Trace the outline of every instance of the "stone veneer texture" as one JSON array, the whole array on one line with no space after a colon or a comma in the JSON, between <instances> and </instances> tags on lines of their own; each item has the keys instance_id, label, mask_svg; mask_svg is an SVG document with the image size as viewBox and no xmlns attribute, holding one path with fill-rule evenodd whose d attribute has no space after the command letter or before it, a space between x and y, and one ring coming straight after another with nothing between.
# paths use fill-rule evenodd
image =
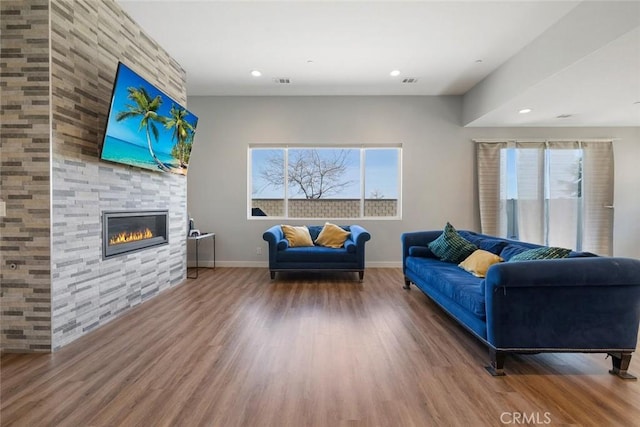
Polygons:
<instances>
[{"instance_id":1,"label":"stone veneer texture","mask_svg":"<svg viewBox=\"0 0 640 427\"><path fill-rule=\"evenodd\" d=\"M167 174L99 161L99 148L103 135L117 63L122 61L181 104L186 105L185 72L167 53L145 34L113 0L51 0L50 7L51 150L51 246L50 275L51 307L50 346L55 350L118 316L124 311L183 281L186 275L186 177ZM102 259L101 213L105 210L137 210L167 209L169 213L169 244L106 260Z\"/></svg>"},{"instance_id":2,"label":"stone veneer texture","mask_svg":"<svg viewBox=\"0 0 640 427\"><path fill-rule=\"evenodd\" d=\"M49 36L49 9L47 0L3 0L0 4L0 100L1 111L0 146L0 198L6 202L6 216L0 219L0 348L17 352L47 351L51 349L51 320L50 205Z\"/></svg>"}]
</instances>

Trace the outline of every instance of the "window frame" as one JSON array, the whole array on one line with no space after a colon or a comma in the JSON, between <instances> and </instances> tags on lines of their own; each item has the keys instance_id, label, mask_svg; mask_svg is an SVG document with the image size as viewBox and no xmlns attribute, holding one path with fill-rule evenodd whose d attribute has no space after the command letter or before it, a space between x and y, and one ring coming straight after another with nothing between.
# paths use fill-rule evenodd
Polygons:
<instances>
[{"instance_id":1,"label":"window frame","mask_svg":"<svg viewBox=\"0 0 640 427\"><path fill-rule=\"evenodd\" d=\"M402 220L402 192L403 184L402 180L403 172L403 143L375 144L283 144L261 143L249 143L247 150L247 204L246 211L248 220L294 220L298 221L302 220L317 221L331 220L336 221L368 220L393 221ZM359 150L360 164L360 208L359 206L360 216L356 217L289 217L288 161L289 149L334 149ZM284 149L284 196L284 216L252 216L253 180L252 149ZM397 187L396 216L365 216L365 199L366 151L377 149L398 149L397 172Z\"/></svg>"}]
</instances>

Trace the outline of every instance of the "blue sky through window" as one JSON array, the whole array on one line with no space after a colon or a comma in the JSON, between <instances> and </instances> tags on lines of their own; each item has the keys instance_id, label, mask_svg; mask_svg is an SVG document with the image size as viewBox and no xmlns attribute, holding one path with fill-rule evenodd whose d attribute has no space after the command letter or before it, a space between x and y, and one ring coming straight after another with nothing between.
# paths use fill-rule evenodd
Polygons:
<instances>
[{"instance_id":1,"label":"blue sky through window","mask_svg":"<svg viewBox=\"0 0 640 427\"><path fill-rule=\"evenodd\" d=\"M399 156L400 150L396 148L365 148L365 197L370 197L374 192L386 199L398 199L399 179ZM252 182L252 198L278 199L284 197L284 187L271 185L260 175L274 158L284 169L284 149L265 149L253 148L251 152ZM360 158L361 148L332 149L317 148L317 152L322 160L329 160L339 152L346 152L346 168L342 178L343 182L349 181L350 183L338 192L327 197L333 199L347 199L360 198L361 186L361 172ZM290 162L298 154L311 149L303 148L289 148ZM302 193L289 186L289 197L297 198L302 197Z\"/></svg>"}]
</instances>

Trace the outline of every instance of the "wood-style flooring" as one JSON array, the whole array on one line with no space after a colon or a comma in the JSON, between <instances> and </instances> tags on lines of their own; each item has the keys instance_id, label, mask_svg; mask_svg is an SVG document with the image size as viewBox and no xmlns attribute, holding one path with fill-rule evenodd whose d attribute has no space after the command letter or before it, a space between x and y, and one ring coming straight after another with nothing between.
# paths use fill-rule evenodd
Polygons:
<instances>
[{"instance_id":1,"label":"wood-style flooring","mask_svg":"<svg viewBox=\"0 0 640 427\"><path fill-rule=\"evenodd\" d=\"M200 277L165 292L52 354L4 354L1 359L1 401L0 426L15 426L490 426L511 425L640 426L640 382L625 381L607 373L611 363L601 354L544 354L507 357L504 377L491 377L483 367L488 361L487 350L416 288L405 291L400 269L367 269L363 283L357 282L357 274L334 273L280 274L272 282L266 269L222 268L200 271ZM630 372L640 376L640 355L632 359Z\"/></svg>"}]
</instances>

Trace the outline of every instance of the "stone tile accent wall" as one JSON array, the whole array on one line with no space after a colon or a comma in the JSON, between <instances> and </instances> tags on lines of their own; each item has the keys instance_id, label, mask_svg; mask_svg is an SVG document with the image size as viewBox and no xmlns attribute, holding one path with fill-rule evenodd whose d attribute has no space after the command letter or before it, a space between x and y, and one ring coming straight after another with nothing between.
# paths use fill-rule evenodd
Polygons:
<instances>
[{"instance_id":1,"label":"stone tile accent wall","mask_svg":"<svg viewBox=\"0 0 640 427\"><path fill-rule=\"evenodd\" d=\"M102 162L98 160L118 60L122 61L181 104L186 105L186 76L183 69L111 0L54 0L51 5L51 36L53 140L52 212L52 298L53 308L52 329L54 349L113 319L126 310L183 281L186 273L186 177ZM165 209L169 210L169 245L159 247L102 261L101 211L106 210L130 210Z\"/></svg>"},{"instance_id":2,"label":"stone tile accent wall","mask_svg":"<svg viewBox=\"0 0 640 427\"><path fill-rule=\"evenodd\" d=\"M183 281L186 275L186 177L99 161L99 148L103 135L118 60L122 61L177 101L186 106L186 78L184 70L131 20L114 0L50 0L2 1L2 64L3 104L2 197L9 202L7 217L2 219L2 347L4 351L45 351L59 348L118 316L124 311ZM101 211L128 209L167 209L169 213L169 244L102 261ZM20 49L5 51L4 39L7 34L13 38L7 49ZM4 104L8 104L11 121L5 122ZM5 267L13 261L19 268L8 273ZM37 74L27 73L25 67L40 67ZM5 129L16 136L5 137ZM16 58L6 57L5 53L14 54ZM13 92L4 91L11 84Z\"/></svg>"},{"instance_id":3,"label":"stone tile accent wall","mask_svg":"<svg viewBox=\"0 0 640 427\"><path fill-rule=\"evenodd\" d=\"M300 199L291 199L289 202L289 218L356 218L360 217L360 199L320 199L316 200ZM365 217L388 217L397 215L397 199L365 199ZM284 216L284 204L282 199L252 199L252 207L261 209L269 216Z\"/></svg>"},{"instance_id":4,"label":"stone tile accent wall","mask_svg":"<svg viewBox=\"0 0 640 427\"><path fill-rule=\"evenodd\" d=\"M0 5L0 123L0 198L6 202L6 216L0 219L0 350L21 352L47 351L51 349L51 316L50 211L50 193L49 48L48 27L49 13L48 0L1 0Z\"/></svg>"}]
</instances>

